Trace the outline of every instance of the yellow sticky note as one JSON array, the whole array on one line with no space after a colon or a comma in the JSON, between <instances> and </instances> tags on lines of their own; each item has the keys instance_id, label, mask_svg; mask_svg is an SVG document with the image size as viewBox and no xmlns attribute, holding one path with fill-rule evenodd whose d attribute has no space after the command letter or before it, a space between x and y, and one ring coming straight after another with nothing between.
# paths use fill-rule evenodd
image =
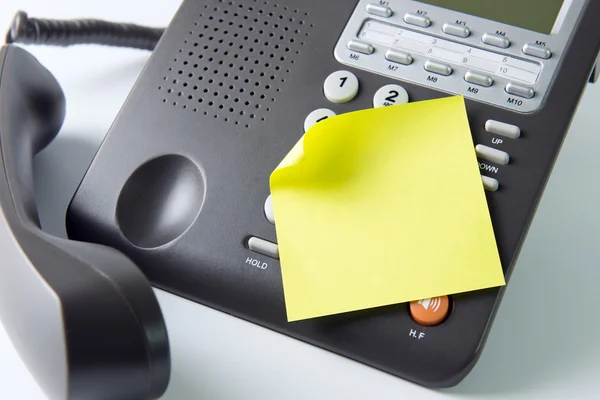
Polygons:
<instances>
[{"instance_id":1,"label":"yellow sticky note","mask_svg":"<svg viewBox=\"0 0 600 400\"><path fill-rule=\"evenodd\" d=\"M270 180L288 320L292 321L498 286L505 283L462 96L360 111L324 120L309 130L272 174Z\"/></svg>"}]
</instances>

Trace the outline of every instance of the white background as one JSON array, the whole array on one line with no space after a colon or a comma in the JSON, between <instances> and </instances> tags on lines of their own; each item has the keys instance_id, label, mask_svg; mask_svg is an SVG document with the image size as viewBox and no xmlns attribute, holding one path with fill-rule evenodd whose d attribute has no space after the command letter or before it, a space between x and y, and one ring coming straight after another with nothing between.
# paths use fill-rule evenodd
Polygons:
<instances>
[{"instance_id":1,"label":"white background","mask_svg":"<svg viewBox=\"0 0 600 400\"><path fill-rule=\"evenodd\" d=\"M600 265L600 180L597 173L600 167L600 85L588 87L528 237L482 357L472 373L458 387L439 391L427 390L376 370L188 301L157 291L167 322L172 346L173 374L165 399L263 400L296 399L522 399L543 398L600 399ZM67 204L88 164L147 59L148 53L140 51L87 46L78 48L29 48L58 79L66 93L69 109L64 127L57 139L35 160L36 184L44 228L51 233L64 234L63 219ZM92 17L162 26L167 24L179 5L179 0L4 0L0 6L0 31L7 27L16 9L26 10L31 16L62 18ZM17 355L0 324L0 399L45 399Z\"/></svg>"}]
</instances>

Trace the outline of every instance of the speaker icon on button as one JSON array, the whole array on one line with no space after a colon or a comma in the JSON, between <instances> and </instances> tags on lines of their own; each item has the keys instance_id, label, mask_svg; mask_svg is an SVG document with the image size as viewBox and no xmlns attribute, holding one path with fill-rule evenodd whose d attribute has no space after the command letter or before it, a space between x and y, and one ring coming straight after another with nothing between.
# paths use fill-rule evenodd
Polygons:
<instances>
[{"instance_id":1,"label":"speaker icon on button","mask_svg":"<svg viewBox=\"0 0 600 400\"><path fill-rule=\"evenodd\" d=\"M411 302L410 305L410 313L414 320L418 323L425 326L434 326L440 324L448 315L450 307L450 302L448 296L442 296L438 297L430 298Z\"/></svg>"},{"instance_id":2,"label":"speaker icon on button","mask_svg":"<svg viewBox=\"0 0 600 400\"><path fill-rule=\"evenodd\" d=\"M435 313L436 312L440 309L442 303L441 298L438 297L434 298L430 298L418 301L418 304L422 305L425 310L430 310Z\"/></svg>"}]
</instances>

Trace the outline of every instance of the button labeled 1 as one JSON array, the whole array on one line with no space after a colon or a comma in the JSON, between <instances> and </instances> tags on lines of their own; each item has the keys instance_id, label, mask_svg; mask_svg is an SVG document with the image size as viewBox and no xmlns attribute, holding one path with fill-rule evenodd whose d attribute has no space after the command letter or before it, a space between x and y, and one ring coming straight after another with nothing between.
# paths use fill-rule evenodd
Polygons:
<instances>
[{"instance_id":1,"label":"button labeled 1","mask_svg":"<svg viewBox=\"0 0 600 400\"><path fill-rule=\"evenodd\" d=\"M358 94L359 84L357 77L352 72L342 70L341 71L337 71L329 75L325 81L324 86L324 94L328 100L334 103L345 103L350 101Z\"/></svg>"},{"instance_id":2,"label":"button labeled 1","mask_svg":"<svg viewBox=\"0 0 600 400\"><path fill-rule=\"evenodd\" d=\"M376 108L386 106L390 106L400 104L404 104L409 102L409 96L406 90L402 86L395 84L391 84L381 87L375 94L373 100L373 106Z\"/></svg>"}]
</instances>

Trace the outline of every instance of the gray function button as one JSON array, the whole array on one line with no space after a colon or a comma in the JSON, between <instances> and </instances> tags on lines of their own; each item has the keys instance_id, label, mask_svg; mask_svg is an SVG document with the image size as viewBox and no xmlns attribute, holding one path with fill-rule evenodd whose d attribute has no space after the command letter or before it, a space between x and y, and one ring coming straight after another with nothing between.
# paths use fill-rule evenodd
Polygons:
<instances>
[{"instance_id":1,"label":"gray function button","mask_svg":"<svg viewBox=\"0 0 600 400\"><path fill-rule=\"evenodd\" d=\"M277 259L279 258L278 245L274 243L255 237L251 237L248 241L248 249L257 253L273 258Z\"/></svg>"},{"instance_id":2,"label":"gray function button","mask_svg":"<svg viewBox=\"0 0 600 400\"><path fill-rule=\"evenodd\" d=\"M482 180L483 182L484 188L486 191L495 192L498 190L499 186L499 182L495 179L490 177L484 176L482 176Z\"/></svg>"},{"instance_id":3,"label":"gray function button","mask_svg":"<svg viewBox=\"0 0 600 400\"><path fill-rule=\"evenodd\" d=\"M486 87L490 87L493 85L494 81L492 77L487 75L482 74L470 71L468 71L465 75L464 79L467 82L481 86Z\"/></svg>"},{"instance_id":4,"label":"gray function button","mask_svg":"<svg viewBox=\"0 0 600 400\"><path fill-rule=\"evenodd\" d=\"M444 33L454 36L465 38L470 36L471 32L469 28L463 25L456 24L450 23L445 23L442 29Z\"/></svg>"},{"instance_id":5,"label":"gray function button","mask_svg":"<svg viewBox=\"0 0 600 400\"><path fill-rule=\"evenodd\" d=\"M404 15L404 21L408 24L414 25L427 28L431 25L431 20L429 17L416 14L408 13Z\"/></svg>"},{"instance_id":6,"label":"gray function button","mask_svg":"<svg viewBox=\"0 0 600 400\"><path fill-rule=\"evenodd\" d=\"M480 144L475 147L477 157L499 165L505 165L509 163L510 159L509 154L503 151Z\"/></svg>"},{"instance_id":7,"label":"gray function button","mask_svg":"<svg viewBox=\"0 0 600 400\"><path fill-rule=\"evenodd\" d=\"M432 61L426 61L424 65L424 69L430 72L445 76L448 76L452 74L453 70L451 66L449 65L436 62Z\"/></svg>"},{"instance_id":8,"label":"gray function button","mask_svg":"<svg viewBox=\"0 0 600 400\"><path fill-rule=\"evenodd\" d=\"M489 45L501 48L509 48L511 43L509 39L503 36L487 33L485 33L482 37L482 42Z\"/></svg>"},{"instance_id":9,"label":"gray function button","mask_svg":"<svg viewBox=\"0 0 600 400\"><path fill-rule=\"evenodd\" d=\"M535 92L533 88L509 82L506 86L505 91L510 94L521 97L529 99L533 98L535 96Z\"/></svg>"},{"instance_id":10,"label":"gray function button","mask_svg":"<svg viewBox=\"0 0 600 400\"><path fill-rule=\"evenodd\" d=\"M488 120L485 124L485 130L490 133L512 139L516 139L520 137L521 131L519 127L514 125L509 124L493 120Z\"/></svg>"},{"instance_id":11,"label":"gray function button","mask_svg":"<svg viewBox=\"0 0 600 400\"><path fill-rule=\"evenodd\" d=\"M379 4L371 3L366 6L366 12L370 14L383 17L388 18L392 16L392 10L388 7Z\"/></svg>"},{"instance_id":12,"label":"gray function button","mask_svg":"<svg viewBox=\"0 0 600 400\"><path fill-rule=\"evenodd\" d=\"M374 52L374 48L371 44L363 42L356 40L350 40L347 45L347 48L352 51L358 52L363 54L370 55Z\"/></svg>"},{"instance_id":13,"label":"gray function button","mask_svg":"<svg viewBox=\"0 0 600 400\"><path fill-rule=\"evenodd\" d=\"M401 51L390 49L388 50L387 50L385 54L385 58L389 61L399 63L404 65L408 65L412 64L413 60L412 56L409 54Z\"/></svg>"},{"instance_id":14,"label":"gray function button","mask_svg":"<svg viewBox=\"0 0 600 400\"><path fill-rule=\"evenodd\" d=\"M533 44L527 43L529 44L525 44L522 50L524 54L543 59L547 59L551 58L552 54L552 51L546 47L540 46Z\"/></svg>"}]
</instances>

